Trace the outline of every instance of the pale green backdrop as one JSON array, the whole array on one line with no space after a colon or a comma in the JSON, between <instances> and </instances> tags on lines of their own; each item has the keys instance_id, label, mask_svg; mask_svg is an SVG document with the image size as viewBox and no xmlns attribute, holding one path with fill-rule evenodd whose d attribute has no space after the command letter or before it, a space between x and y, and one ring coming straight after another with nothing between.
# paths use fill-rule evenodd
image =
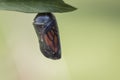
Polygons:
<instances>
[{"instance_id":1,"label":"pale green backdrop","mask_svg":"<svg viewBox=\"0 0 120 80\"><path fill-rule=\"evenodd\" d=\"M55 13L59 27L60 33L62 52L62 58L59 60L54 60L48 59L43 56L39 50L39 46L37 36L32 25L33 19L34 18L36 14L31 14L23 13L8 11L0 11L0 80L120 80L120 8L120 2L116 0L117 1L103 0L70 0L66 0L64 1L78 8L76 11L68 13Z\"/></svg>"}]
</instances>

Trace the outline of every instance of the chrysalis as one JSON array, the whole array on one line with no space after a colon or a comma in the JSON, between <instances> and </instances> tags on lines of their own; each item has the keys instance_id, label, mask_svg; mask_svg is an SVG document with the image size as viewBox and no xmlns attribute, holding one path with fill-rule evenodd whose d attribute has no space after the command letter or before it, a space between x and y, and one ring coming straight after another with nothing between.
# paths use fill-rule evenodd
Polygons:
<instances>
[{"instance_id":1,"label":"chrysalis","mask_svg":"<svg viewBox=\"0 0 120 80\"><path fill-rule=\"evenodd\" d=\"M34 20L33 24L39 40L40 49L44 56L48 57L46 58L56 59L60 59L61 57L61 52L60 41L58 28L55 17L52 13L38 13Z\"/></svg>"}]
</instances>

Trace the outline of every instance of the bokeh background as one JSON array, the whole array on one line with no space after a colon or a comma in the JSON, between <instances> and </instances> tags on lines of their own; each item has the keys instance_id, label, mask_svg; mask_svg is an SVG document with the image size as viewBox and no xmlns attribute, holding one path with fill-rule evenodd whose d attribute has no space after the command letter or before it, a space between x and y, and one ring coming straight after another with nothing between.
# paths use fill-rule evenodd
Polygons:
<instances>
[{"instance_id":1,"label":"bokeh background","mask_svg":"<svg viewBox=\"0 0 120 80\"><path fill-rule=\"evenodd\" d=\"M62 52L62 58L59 60L53 60L45 58L39 50L39 46L37 36L34 29L32 25L33 20L36 15L37 14L31 14L9 11L0 11L0 80L120 80L120 4L119 0L73 0L66 0L64 1L78 8L78 10L68 13L55 13L59 27L60 33Z\"/></svg>"}]
</instances>

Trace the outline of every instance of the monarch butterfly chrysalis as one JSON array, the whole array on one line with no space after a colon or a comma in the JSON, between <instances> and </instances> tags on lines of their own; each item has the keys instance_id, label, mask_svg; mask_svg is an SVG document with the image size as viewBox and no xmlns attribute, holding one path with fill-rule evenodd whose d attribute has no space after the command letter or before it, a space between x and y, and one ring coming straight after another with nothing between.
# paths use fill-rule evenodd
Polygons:
<instances>
[{"instance_id":1,"label":"monarch butterfly chrysalis","mask_svg":"<svg viewBox=\"0 0 120 80\"><path fill-rule=\"evenodd\" d=\"M55 17L52 13L38 13L34 20L33 24L39 40L40 49L44 56L48 57L46 58L56 59L60 59L61 57L61 52L60 41L58 28L57 23Z\"/></svg>"}]
</instances>

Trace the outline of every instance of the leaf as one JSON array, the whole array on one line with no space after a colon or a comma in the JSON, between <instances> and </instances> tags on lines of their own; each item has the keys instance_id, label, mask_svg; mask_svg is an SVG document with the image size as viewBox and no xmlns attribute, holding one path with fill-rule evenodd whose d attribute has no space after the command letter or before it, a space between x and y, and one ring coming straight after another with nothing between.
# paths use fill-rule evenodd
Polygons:
<instances>
[{"instance_id":1,"label":"leaf","mask_svg":"<svg viewBox=\"0 0 120 80\"><path fill-rule=\"evenodd\" d=\"M0 0L0 10L3 10L16 11L28 13L38 13L42 12L40 13L45 12L58 12L62 13L63 12L67 12L72 11L77 9L65 3L63 2L65 1L59 0Z\"/></svg>"}]
</instances>

